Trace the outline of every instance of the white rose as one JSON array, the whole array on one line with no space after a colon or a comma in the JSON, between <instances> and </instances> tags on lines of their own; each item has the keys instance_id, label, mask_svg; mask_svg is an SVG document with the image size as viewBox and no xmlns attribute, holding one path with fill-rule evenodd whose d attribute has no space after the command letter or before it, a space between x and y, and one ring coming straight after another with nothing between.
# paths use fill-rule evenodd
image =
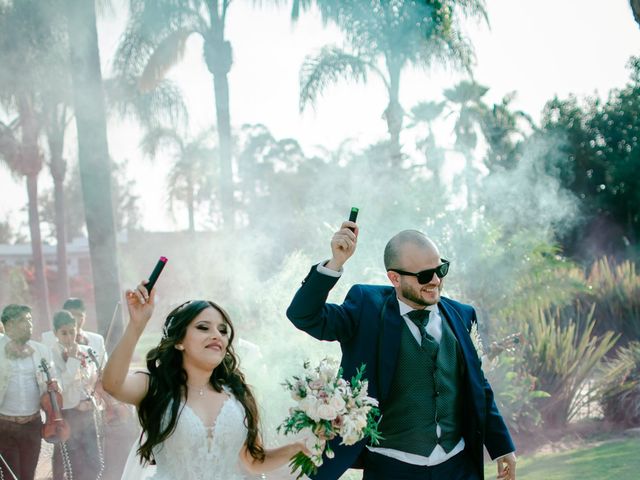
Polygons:
<instances>
[{"instance_id":1,"label":"white rose","mask_svg":"<svg viewBox=\"0 0 640 480\"><path fill-rule=\"evenodd\" d=\"M341 435L342 439L341 444L348 445L352 445L359 441L362 437L361 433L357 429L355 424L347 418L344 423Z\"/></svg>"},{"instance_id":2,"label":"white rose","mask_svg":"<svg viewBox=\"0 0 640 480\"><path fill-rule=\"evenodd\" d=\"M300 401L298 405L299 409L303 411L309 417L316 422L320 420L319 412L318 411L319 404L318 399L310 395Z\"/></svg>"},{"instance_id":3,"label":"white rose","mask_svg":"<svg viewBox=\"0 0 640 480\"><path fill-rule=\"evenodd\" d=\"M331 399L329 403L338 413L343 413L345 409L346 405L345 401L344 400L341 396L337 395L336 395L331 398Z\"/></svg>"},{"instance_id":4,"label":"white rose","mask_svg":"<svg viewBox=\"0 0 640 480\"><path fill-rule=\"evenodd\" d=\"M351 416L354 425L356 430L359 431L363 430L366 427L367 423L367 418L366 413L364 414L360 412L355 413L357 414Z\"/></svg>"},{"instance_id":5,"label":"white rose","mask_svg":"<svg viewBox=\"0 0 640 480\"><path fill-rule=\"evenodd\" d=\"M356 427L354 422L352 418L348 416L343 417L343 422L342 426L340 430L340 435L343 439L342 443L346 443L346 439L356 434Z\"/></svg>"},{"instance_id":6,"label":"white rose","mask_svg":"<svg viewBox=\"0 0 640 480\"><path fill-rule=\"evenodd\" d=\"M318 379L314 379L316 380L312 380L309 384L309 387L314 390L320 390L324 387L325 383L322 380Z\"/></svg>"},{"instance_id":7,"label":"white rose","mask_svg":"<svg viewBox=\"0 0 640 480\"><path fill-rule=\"evenodd\" d=\"M321 419L328 420L333 420L337 416L337 412L335 408L331 405L326 404L322 404L317 407L317 414Z\"/></svg>"}]
</instances>

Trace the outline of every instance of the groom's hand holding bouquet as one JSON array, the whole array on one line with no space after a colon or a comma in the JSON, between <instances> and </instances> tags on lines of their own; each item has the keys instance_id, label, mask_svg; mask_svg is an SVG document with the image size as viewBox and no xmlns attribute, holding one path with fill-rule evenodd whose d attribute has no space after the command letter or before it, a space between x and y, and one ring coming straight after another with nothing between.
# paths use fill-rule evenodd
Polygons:
<instances>
[{"instance_id":1,"label":"groom's hand holding bouquet","mask_svg":"<svg viewBox=\"0 0 640 480\"><path fill-rule=\"evenodd\" d=\"M368 436L373 444L377 444L381 438L377 428L377 418L379 413L377 400L368 396L368 381L363 379L364 364L349 382L342 378L342 371L333 360L323 359L317 367L311 368L309 362L305 362L303 374L286 381L284 385L298 404L290 409L290 414L278 428L278 432L283 430L285 434L302 432L307 434L306 446L311 454L298 453L291 462L292 473L300 470L297 478L315 473L323 461L322 456L324 452L328 458L333 458L334 453L327 442L337 436L342 439L341 444L352 445Z\"/></svg>"}]
</instances>

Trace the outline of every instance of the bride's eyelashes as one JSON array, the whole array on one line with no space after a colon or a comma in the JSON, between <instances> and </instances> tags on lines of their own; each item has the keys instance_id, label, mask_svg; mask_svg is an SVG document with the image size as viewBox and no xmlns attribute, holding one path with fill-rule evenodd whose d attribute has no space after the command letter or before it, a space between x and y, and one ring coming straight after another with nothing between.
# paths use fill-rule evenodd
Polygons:
<instances>
[{"instance_id":1,"label":"bride's eyelashes","mask_svg":"<svg viewBox=\"0 0 640 480\"><path fill-rule=\"evenodd\" d=\"M218 331L219 331L221 335L226 336L229 334L229 330L227 326L225 325L221 325L218 327ZM206 324L200 324L196 325L197 330L205 331L209 331L210 327Z\"/></svg>"}]
</instances>

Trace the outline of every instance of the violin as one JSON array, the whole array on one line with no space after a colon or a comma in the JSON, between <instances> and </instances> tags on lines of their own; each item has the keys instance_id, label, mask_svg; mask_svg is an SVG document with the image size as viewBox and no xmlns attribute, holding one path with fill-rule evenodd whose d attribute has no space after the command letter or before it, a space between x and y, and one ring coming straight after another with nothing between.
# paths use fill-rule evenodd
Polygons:
<instances>
[{"instance_id":1,"label":"violin","mask_svg":"<svg viewBox=\"0 0 640 480\"><path fill-rule=\"evenodd\" d=\"M41 407L44 411L46 415L46 420L42 427L42 438L49 443L56 443L65 442L70 436L71 432L68 424L61 414L62 396L56 388L50 372L49 367L45 359L42 359L40 365L41 369L45 375L47 380L47 392L41 396Z\"/></svg>"}]
</instances>

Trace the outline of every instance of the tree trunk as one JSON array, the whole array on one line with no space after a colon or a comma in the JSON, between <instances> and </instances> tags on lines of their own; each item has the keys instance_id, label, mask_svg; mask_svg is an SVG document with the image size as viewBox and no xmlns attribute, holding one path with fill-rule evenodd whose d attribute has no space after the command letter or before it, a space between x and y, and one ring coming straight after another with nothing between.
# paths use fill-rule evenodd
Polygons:
<instances>
[{"instance_id":1,"label":"tree trunk","mask_svg":"<svg viewBox=\"0 0 640 480\"><path fill-rule=\"evenodd\" d=\"M66 215L64 201L64 185L63 180L54 178L54 199L56 234L56 254L58 271L57 286L59 299L64 302L70 295L70 291L68 273L68 269L66 227Z\"/></svg>"},{"instance_id":2,"label":"tree trunk","mask_svg":"<svg viewBox=\"0 0 640 480\"><path fill-rule=\"evenodd\" d=\"M191 233L195 232L195 213L194 188L190 173L187 183L187 197L188 219L188 229Z\"/></svg>"},{"instance_id":3,"label":"tree trunk","mask_svg":"<svg viewBox=\"0 0 640 480\"><path fill-rule=\"evenodd\" d=\"M402 127L404 113L399 102L399 93L401 66L397 62L387 59L387 63L389 75L389 103L385 113L386 120L390 137L390 146L391 166L395 168L400 166L402 159L402 155L400 141L400 134Z\"/></svg>"},{"instance_id":4,"label":"tree trunk","mask_svg":"<svg viewBox=\"0 0 640 480\"><path fill-rule=\"evenodd\" d=\"M49 329L50 322L49 299L42 245L39 214L38 209L38 190L37 186L38 176L42 168L42 159L38 142L39 126L33 107L33 101L31 97L22 95L18 97L17 103L21 128L20 162L21 166L21 171L26 177L26 182L28 197L28 213L33 260L35 275L35 288L38 317L36 323L36 330L44 331Z\"/></svg>"},{"instance_id":5,"label":"tree trunk","mask_svg":"<svg viewBox=\"0 0 640 480\"><path fill-rule=\"evenodd\" d=\"M55 219L56 237L57 245L56 250L58 273L57 283L58 295L62 302L70 297L70 293L67 264L68 264L67 256L66 219L66 212L64 198L64 181L66 173L66 163L62 156L64 141L64 134L66 114L62 113L61 120L57 118L55 107L49 120L48 139L50 154L50 169L54 183L54 197Z\"/></svg>"},{"instance_id":6,"label":"tree trunk","mask_svg":"<svg viewBox=\"0 0 640 480\"><path fill-rule=\"evenodd\" d=\"M45 265L42 247L40 224L38 209L37 204L38 200L37 173L27 175L26 180L28 196L28 212L32 252L35 274L36 300L37 304L38 316L36 322L37 328L40 332L49 330L51 319L48 300L49 300L48 289L45 272Z\"/></svg>"},{"instance_id":7,"label":"tree trunk","mask_svg":"<svg viewBox=\"0 0 640 480\"><path fill-rule=\"evenodd\" d=\"M220 148L221 198L221 202L224 225L229 229L233 229L235 225L233 198L232 148L231 147L231 134L229 104L229 90L227 74L214 75L214 86L216 106L217 126Z\"/></svg>"},{"instance_id":8,"label":"tree trunk","mask_svg":"<svg viewBox=\"0 0 640 480\"><path fill-rule=\"evenodd\" d=\"M233 196L232 145L230 118L228 74L233 62L231 44L224 39L224 29L228 2L224 1L221 13L217 2L208 3L211 25L210 30L205 38L204 47L204 55L206 64L209 71L213 76L215 103L220 152L220 188L221 204L224 226L228 229L233 229L235 225L234 203Z\"/></svg>"},{"instance_id":9,"label":"tree trunk","mask_svg":"<svg viewBox=\"0 0 640 480\"><path fill-rule=\"evenodd\" d=\"M466 148L462 153L465 160L464 177L465 189L466 187L467 206L470 208L475 208L477 202L476 201L475 183L476 179L475 170L473 166L473 162L474 158L472 151Z\"/></svg>"},{"instance_id":10,"label":"tree trunk","mask_svg":"<svg viewBox=\"0 0 640 480\"><path fill-rule=\"evenodd\" d=\"M79 165L90 251L98 327L101 334L105 335L109 329L114 309L121 296L111 184L111 166L108 148L104 98L96 25L95 2L83 0L67 0L66 7L67 26L68 30L78 144ZM119 339L123 329L122 316L114 318L113 336L108 339L108 349Z\"/></svg>"}]
</instances>

